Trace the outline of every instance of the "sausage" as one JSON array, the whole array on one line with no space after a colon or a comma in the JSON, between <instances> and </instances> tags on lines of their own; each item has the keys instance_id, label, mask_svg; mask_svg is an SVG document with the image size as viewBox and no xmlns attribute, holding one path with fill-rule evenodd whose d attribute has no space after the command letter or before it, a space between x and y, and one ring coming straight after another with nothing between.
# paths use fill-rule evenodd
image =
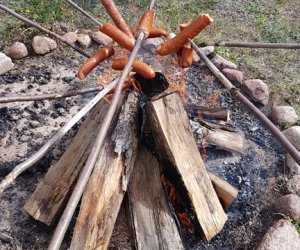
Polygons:
<instances>
[{"instance_id":1,"label":"sausage","mask_svg":"<svg viewBox=\"0 0 300 250\"><path fill-rule=\"evenodd\" d=\"M101 28L100 26L100 31L109 36L110 37L121 46L130 51L134 48L135 43L135 39L130 37L118 28L112 24L110 23L105 23Z\"/></svg>"},{"instance_id":2,"label":"sausage","mask_svg":"<svg viewBox=\"0 0 300 250\"><path fill-rule=\"evenodd\" d=\"M164 29L158 28L152 28L148 36L148 38L153 38L160 37L164 36L162 37L167 37L168 35L168 34Z\"/></svg>"},{"instance_id":3,"label":"sausage","mask_svg":"<svg viewBox=\"0 0 300 250\"><path fill-rule=\"evenodd\" d=\"M208 25L213 22L213 18L212 20L208 15L201 15L182 31L177 34L173 39L168 40L160 45L157 50L157 53L162 56L175 52L182 47L188 42L188 38L192 39L193 38Z\"/></svg>"},{"instance_id":4,"label":"sausage","mask_svg":"<svg viewBox=\"0 0 300 250\"><path fill-rule=\"evenodd\" d=\"M183 68L190 67L192 65L193 59L193 49L188 45L184 45L184 47L182 49L182 66Z\"/></svg>"},{"instance_id":5,"label":"sausage","mask_svg":"<svg viewBox=\"0 0 300 250\"><path fill-rule=\"evenodd\" d=\"M144 77L148 79L153 79L155 76L155 72L152 67L143 62L139 60L135 59L132 66L134 72L138 73ZM112 61L112 68L116 70L123 70L128 61L128 59L126 58L117 58Z\"/></svg>"},{"instance_id":6,"label":"sausage","mask_svg":"<svg viewBox=\"0 0 300 250\"><path fill-rule=\"evenodd\" d=\"M80 68L78 71L78 76L80 80L82 80L98 65L103 61L108 58L112 56L115 52L113 48L114 47L104 47L106 48L102 48L92 56L84 62L84 63Z\"/></svg>"},{"instance_id":7,"label":"sausage","mask_svg":"<svg viewBox=\"0 0 300 250\"><path fill-rule=\"evenodd\" d=\"M112 19L117 27L122 31L129 36L129 37L134 38L129 27L128 26L118 10L118 9L112 0L101 0L101 2L104 7L107 11L109 15Z\"/></svg>"},{"instance_id":8,"label":"sausage","mask_svg":"<svg viewBox=\"0 0 300 250\"><path fill-rule=\"evenodd\" d=\"M152 28L148 36L148 38L149 38L163 37L161 36L166 37L169 35L164 29L158 28ZM137 30L136 28L134 29L132 29L132 33L135 34Z\"/></svg>"},{"instance_id":9,"label":"sausage","mask_svg":"<svg viewBox=\"0 0 300 250\"><path fill-rule=\"evenodd\" d=\"M149 10L145 12L140 20L140 21L137 28L137 33L136 31L135 36L136 38L138 34L141 30L142 31L144 32L146 37L149 35L152 28L152 26L155 16L155 12L153 10Z\"/></svg>"}]
</instances>

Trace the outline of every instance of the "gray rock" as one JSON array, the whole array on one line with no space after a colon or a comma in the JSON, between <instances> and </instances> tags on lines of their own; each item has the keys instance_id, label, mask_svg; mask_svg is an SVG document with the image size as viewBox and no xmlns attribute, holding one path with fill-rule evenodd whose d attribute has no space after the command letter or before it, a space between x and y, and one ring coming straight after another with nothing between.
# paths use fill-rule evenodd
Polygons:
<instances>
[{"instance_id":1,"label":"gray rock","mask_svg":"<svg viewBox=\"0 0 300 250\"><path fill-rule=\"evenodd\" d=\"M81 47L85 48L85 49L90 47L92 43L92 40L90 36L86 34L78 34L78 41Z\"/></svg>"},{"instance_id":2,"label":"gray rock","mask_svg":"<svg viewBox=\"0 0 300 250\"><path fill-rule=\"evenodd\" d=\"M279 213L284 214L288 216L292 219L296 220L300 219L300 197L294 194L287 194L289 195L285 195L277 199L274 204L274 209L276 213Z\"/></svg>"},{"instance_id":3,"label":"gray rock","mask_svg":"<svg viewBox=\"0 0 300 250\"><path fill-rule=\"evenodd\" d=\"M92 37L92 38L95 42L104 46L107 46L112 44L113 43L113 39L108 36L105 34L99 31L95 32L93 32Z\"/></svg>"},{"instance_id":4,"label":"gray rock","mask_svg":"<svg viewBox=\"0 0 300 250\"><path fill-rule=\"evenodd\" d=\"M284 126L291 126L295 124L297 122L299 118L294 108L290 106L276 106L278 107L274 107L271 112L271 118L273 122L277 125Z\"/></svg>"},{"instance_id":5,"label":"gray rock","mask_svg":"<svg viewBox=\"0 0 300 250\"><path fill-rule=\"evenodd\" d=\"M222 70L226 68L231 69L237 69L237 65L229 61L218 55L217 55L211 60L214 65L220 70Z\"/></svg>"},{"instance_id":6,"label":"gray rock","mask_svg":"<svg viewBox=\"0 0 300 250\"><path fill-rule=\"evenodd\" d=\"M35 36L33 39L32 45L33 49L36 54L43 55L48 53L52 51L57 48L57 43L52 39L47 37L39 36Z\"/></svg>"},{"instance_id":7,"label":"gray rock","mask_svg":"<svg viewBox=\"0 0 300 250\"><path fill-rule=\"evenodd\" d=\"M155 38L151 38L147 39L146 40L143 44L142 47L146 49L156 48L158 46L165 41L163 38L159 37Z\"/></svg>"},{"instance_id":8,"label":"gray rock","mask_svg":"<svg viewBox=\"0 0 300 250\"><path fill-rule=\"evenodd\" d=\"M30 121L29 124L32 128L36 128L41 126L41 124L37 121Z\"/></svg>"},{"instance_id":9,"label":"gray rock","mask_svg":"<svg viewBox=\"0 0 300 250\"><path fill-rule=\"evenodd\" d=\"M300 238L298 233L292 223L287 220L281 220L277 221L266 233L263 237L262 240L257 248L257 250L295 250L299 249L300 243Z\"/></svg>"},{"instance_id":10,"label":"gray rock","mask_svg":"<svg viewBox=\"0 0 300 250\"><path fill-rule=\"evenodd\" d=\"M76 32L69 32L65 34L64 33L63 38L65 38L69 43L73 44L77 41L78 37Z\"/></svg>"},{"instance_id":11,"label":"gray rock","mask_svg":"<svg viewBox=\"0 0 300 250\"><path fill-rule=\"evenodd\" d=\"M241 87L243 91L249 95L255 102L258 102L264 105L265 105L268 103L269 99L269 90L267 84L262 81L263 80L257 79L253 79L251 80L246 80L242 83Z\"/></svg>"},{"instance_id":12,"label":"gray rock","mask_svg":"<svg viewBox=\"0 0 300 250\"><path fill-rule=\"evenodd\" d=\"M300 150L300 126L294 126L292 127L287 129L283 131L283 133L288 139L297 149L298 150Z\"/></svg>"},{"instance_id":13,"label":"gray rock","mask_svg":"<svg viewBox=\"0 0 300 250\"><path fill-rule=\"evenodd\" d=\"M286 154L286 156L285 160L286 164L289 169L291 175L295 175L300 174L300 165L298 164L297 163L290 155L291 154Z\"/></svg>"},{"instance_id":14,"label":"gray rock","mask_svg":"<svg viewBox=\"0 0 300 250\"><path fill-rule=\"evenodd\" d=\"M214 52L214 46L205 46L207 47L199 48L206 56ZM197 62L201 59L200 58L194 50L193 52L193 61Z\"/></svg>"},{"instance_id":15,"label":"gray rock","mask_svg":"<svg viewBox=\"0 0 300 250\"><path fill-rule=\"evenodd\" d=\"M21 59L27 56L28 55L28 51L25 45L26 44L24 44L20 42L14 42L9 48L7 53L9 57L11 57L13 59Z\"/></svg>"},{"instance_id":16,"label":"gray rock","mask_svg":"<svg viewBox=\"0 0 300 250\"><path fill-rule=\"evenodd\" d=\"M286 187L289 193L295 194L299 196L300 194L300 175L296 175L294 176L287 182Z\"/></svg>"},{"instance_id":17,"label":"gray rock","mask_svg":"<svg viewBox=\"0 0 300 250\"><path fill-rule=\"evenodd\" d=\"M167 40L169 40L177 36L176 35L175 33L169 33L167 37Z\"/></svg>"},{"instance_id":18,"label":"gray rock","mask_svg":"<svg viewBox=\"0 0 300 250\"><path fill-rule=\"evenodd\" d=\"M230 82L231 81L234 85L239 86L241 84L244 79L244 75L243 72L240 71L235 69L230 69L226 68L222 70L222 72Z\"/></svg>"},{"instance_id":19,"label":"gray rock","mask_svg":"<svg viewBox=\"0 0 300 250\"><path fill-rule=\"evenodd\" d=\"M14 65L10 57L6 56L4 53L0 52L0 75L1 75L5 73L14 68Z\"/></svg>"}]
</instances>

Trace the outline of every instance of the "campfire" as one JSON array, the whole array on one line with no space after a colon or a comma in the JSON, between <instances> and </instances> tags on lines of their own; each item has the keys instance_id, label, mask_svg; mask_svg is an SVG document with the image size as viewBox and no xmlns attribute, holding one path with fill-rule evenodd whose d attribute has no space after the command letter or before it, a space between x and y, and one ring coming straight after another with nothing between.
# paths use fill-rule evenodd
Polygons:
<instances>
[{"instance_id":1,"label":"campfire","mask_svg":"<svg viewBox=\"0 0 300 250\"><path fill-rule=\"evenodd\" d=\"M111 60L111 67L105 69L99 81L105 80L104 88L82 112L72 121L72 125L91 109L70 145L57 163L53 165L24 206L25 210L35 219L48 225L55 225L60 218L49 249L59 249L65 233L80 199L81 203L72 238L70 249L107 249L122 202L127 201L134 238L137 249L183 249L182 237L192 235L205 241L209 241L221 231L227 219L226 212L239 194L236 188L206 169L204 162L206 158L205 144L210 143L228 151L243 152L243 139L235 130L231 124L231 112L217 105L197 105L189 101L184 79L184 74L192 64L195 50L202 56L202 52L197 51L192 40L197 34L213 21L208 15L201 15L190 23L180 25L178 34L173 36L162 29L151 27L155 16L152 3L141 19L137 28L130 29L121 16L113 2L103 0L102 2L115 24L107 23L101 25L100 31L113 39L115 45L102 48L88 59L78 70L77 77L82 80L96 67L105 60ZM41 158L43 154L39 154L30 163L26 162L0 184L1 192L23 171ZM191 127L190 118L196 118L203 127L203 135L200 152ZM62 132L56 134L44 148L44 153L67 132L68 123ZM227 79L225 85L237 98L243 98ZM115 81L113 78L117 71L123 72ZM158 39L159 43L150 43L151 38Z\"/></svg>"}]
</instances>

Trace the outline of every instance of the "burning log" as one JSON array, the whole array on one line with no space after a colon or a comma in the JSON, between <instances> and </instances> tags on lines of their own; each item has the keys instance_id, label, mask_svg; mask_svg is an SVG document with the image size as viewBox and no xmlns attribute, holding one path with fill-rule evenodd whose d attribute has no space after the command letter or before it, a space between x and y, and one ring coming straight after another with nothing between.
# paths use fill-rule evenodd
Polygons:
<instances>
[{"instance_id":1,"label":"burning log","mask_svg":"<svg viewBox=\"0 0 300 250\"><path fill-rule=\"evenodd\" d=\"M211 108L203 107L196 105L192 105L192 104L188 106L188 112L192 114L193 116L197 116L206 120L214 120L223 121L227 123L229 123L231 119L231 114L230 110L223 108Z\"/></svg>"},{"instance_id":2,"label":"burning log","mask_svg":"<svg viewBox=\"0 0 300 250\"><path fill-rule=\"evenodd\" d=\"M207 240L211 239L222 229L227 218L211 182L200 155L190 127L189 120L186 113L181 99L178 93L174 93L152 102L147 108L147 113L149 117L151 129L153 130L154 138L157 150L162 158L179 174L188 195L192 207L203 232L203 238Z\"/></svg>"},{"instance_id":3,"label":"burning log","mask_svg":"<svg viewBox=\"0 0 300 250\"><path fill-rule=\"evenodd\" d=\"M222 130L218 129L219 130L208 130L208 134L205 138L207 143L211 144L216 145L216 146L226 150L233 151L241 153L243 152L244 140L242 136L239 133Z\"/></svg>"},{"instance_id":4,"label":"burning log","mask_svg":"<svg viewBox=\"0 0 300 250\"><path fill-rule=\"evenodd\" d=\"M108 106L103 102L99 102L83 123L72 142L69 146L66 151L58 162L50 168L43 181L41 181L27 202L24 207L25 211L31 215L35 219L48 225L52 224L60 215L80 172L80 171L86 160L90 151L96 136L96 134L100 127L104 116L106 113Z\"/></svg>"},{"instance_id":5,"label":"burning log","mask_svg":"<svg viewBox=\"0 0 300 250\"><path fill-rule=\"evenodd\" d=\"M80 210L74 231L70 249L107 249L118 213L127 187L134 164L138 141L138 131L137 127L138 105L139 101L136 94L130 92L119 116L118 122L114 130L112 136L112 131L107 135L98 157L95 167L83 196Z\"/></svg>"},{"instance_id":6,"label":"burning log","mask_svg":"<svg viewBox=\"0 0 300 250\"><path fill-rule=\"evenodd\" d=\"M130 209L134 231L136 245L136 249L183 249L183 247L177 227L168 207L162 188L162 185L160 177L161 173L161 166L153 154L149 150L144 147L142 147L135 163L135 171L133 174L129 188L129 195Z\"/></svg>"}]
</instances>

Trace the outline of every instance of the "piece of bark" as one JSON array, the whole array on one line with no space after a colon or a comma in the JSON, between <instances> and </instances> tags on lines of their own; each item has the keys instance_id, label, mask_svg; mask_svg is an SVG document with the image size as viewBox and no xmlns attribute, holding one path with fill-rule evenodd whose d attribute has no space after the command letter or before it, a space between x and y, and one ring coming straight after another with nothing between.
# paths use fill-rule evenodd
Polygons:
<instances>
[{"instance_id":1,"label":"piece of bark","mask_svg":"<svg viewBox=\"0 0 300 250\"><path fill-rule=\"evenodd\" d=\"M222 130L218 129L220 130L209 130L208 133L205 138L207 143L215 145L218 147L226 150L233 151L241 153L243 152L244 140L242 136L239 133Z\"/></svg>"},{"instance_id":2,"label":"piece of bark","mask_svg":"<svg viewBox=\"0 0 300 250\"><path fill-rule=\"evenodd\" d=\"M168 207L163 191L161 179L161 166L153 154L149 150L144 147L142 147L136 160L134 170L129 187L129 196L130 210L133 226L136 245L136 249L140 250L145 249L171 249L184 249L181 240L177 227Z\"/></svg>"},{"instance_id":3,"label":"piece of bark","mask_svg":"<svg viewBox=\"0 0 300 250\"><path fill-rule=\"evenodd\" d=\"M79 129L76 135L64 154L56 164L50 167L45 177L38 185L34 192L24 206L25 211L30 214L33 218L50 226L60 215L69 197L77 179L81 169L85 162L93 145L97 133L101 126L102 121L107 111L108 105L101 101L90 113Z\"/></svg>"},{"instance_id":4,"label":"piece of bark","mask_svg":"<svg viewBox=\"0 0 300 250\"><path fill-rule=\"evenodd\" d=\"M206 241L212 239L215 235L221 231L227 219L226 215L210 180L201 157L190 126L188 117L181 99L178 93L174 93L152 102L147 108L147 112L150 122L150 126L153 132L157 152L159 153L161 158L168 162L180 176L189 198L192 207L203 232L203 237Z\"/></svg>"},{"instance_id":5,"label":"piece of bark","mask_svg":"<svg viewBox=\"0 0 300 250\"><path fill-rule=\"evenodd\" d=\"M112 137L112 132L108 133L94 169L82 198L81 206L76 225L74 231L70 249L74 250L89 249L107 249L110 241L116 219L125 193L122 189L126 188L131 174L137 152L138 141L138 125L137 127L139 101L136 94L130 93L120 113L116 127L114 129L114 134Z\"/></svg>"},{"instance_id":6,"label":"piece of bark","mask_svg":"<svg viewBox=\"0 0 300 250\"><path fill-rule=\"evenodd\" d=\"M238 193L238 190L233 186L224 180L212 173L213 172L208 171L208 174L215 190L225 210L228 210L231 205L237 197Z\"/></svg>"}]
</instances>

